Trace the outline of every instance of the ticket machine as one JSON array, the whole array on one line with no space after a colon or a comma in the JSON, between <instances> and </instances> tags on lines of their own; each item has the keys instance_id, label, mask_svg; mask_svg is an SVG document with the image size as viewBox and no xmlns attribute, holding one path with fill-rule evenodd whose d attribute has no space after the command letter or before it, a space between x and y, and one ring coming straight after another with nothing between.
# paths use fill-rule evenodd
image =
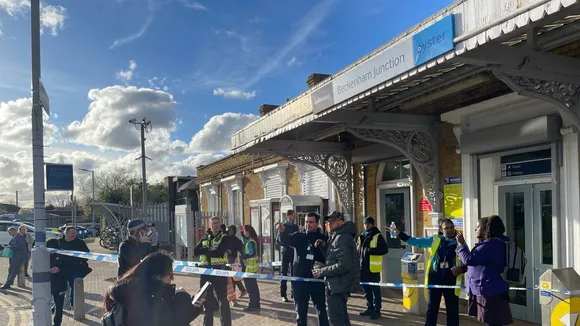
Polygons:
<instances>
[{"instance_id":1,"label":"ticket machine","mask_svg":"<svg viewBox=\"0 0 580 326\"><path fill-rule=\"evenodd\" d=\"M406 252L401 259L402 280L403 284L424 284L425 280L425 259L422 254ZM426 288L403 286L403 304L404 310L417 315L423 315L426 310Z\"/></svg>"},{"instance_id":2,"label":"ticket machine","mask_svg":"<svg viewBox=\"0 0 580 326\"><path fill-rule=\"evenodd\" d=\"M275 243L276 231L274 228L276 223L281 221L280 210L280 203L279 198L271 198L269 199L252 200L249 202L250 210L251 224L256 231L258 236L261 255L260 259L260 263L267 263L276 261L280 261L279 255L275 249Z\"/></svg>"},{"instance_id":3,"label":"ticket machine","mask_svg":"<svg viewBox=\"0 0 580 326\"><path fill-rule=\"evenodd\" d=\"M280 200L280 209L282 217L282 222L284 222L288 219L286 217L288 210L294 210L296 214L297 218L296 222L302 231L304 229L305 221L307 214L313 212L317 213L321 215L323 214L324 203L322 197L314 195L285 195Z\"/></svg>"}]
</instances>

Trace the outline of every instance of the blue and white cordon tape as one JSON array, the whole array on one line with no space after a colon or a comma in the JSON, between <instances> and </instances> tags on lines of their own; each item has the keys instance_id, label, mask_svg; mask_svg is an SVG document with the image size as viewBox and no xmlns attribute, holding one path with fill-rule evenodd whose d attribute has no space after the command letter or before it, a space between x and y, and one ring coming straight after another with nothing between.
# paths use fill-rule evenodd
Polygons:
<instances>
[{"instance_id":1,"label":"blue and white cordon tape","mask_svg":"<svg viewBox=\"0 0 580 326\"><path fill-rule=\"evenodd\" d=\"M240 272L200 267L201 262L178 261L174 261L173 267L173 271L177 273L218 276L224 277L247 278L274 280L298 281L311 282L324 282L323 279L296 277L277 275ZM41 249L52 253L98 261L118 263L118 254L111 254L84 252L56 249L41 247ZM426 288L449 289L465 289L465 286L445 285L409 284L401 283L389 283L361 282L360 285L367 285L394 288ZM566 295L576 294L580 294L580 291L557 290L536 286L532 288L510 287L509 290L518 291L532 291L539 290L545 293L558 293ZM271 262L258 265L261 267L266 267L281 266L281 262ZM228 264L228 266L241 266L238 264Z\"/></svg>"}]
</instances>

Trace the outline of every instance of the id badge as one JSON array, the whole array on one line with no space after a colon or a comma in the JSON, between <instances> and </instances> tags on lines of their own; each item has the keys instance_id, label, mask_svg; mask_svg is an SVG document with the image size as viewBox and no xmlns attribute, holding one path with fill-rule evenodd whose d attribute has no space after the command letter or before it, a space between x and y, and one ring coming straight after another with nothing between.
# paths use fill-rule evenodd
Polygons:
<instances>
[{"instance_id":1,"label":"id badge","mask_svg":"<svg viewBox=\"0 0 580 326\"><path fill-rule=\"evenodd\" d=\"M306 259L311 260L315 259L314 258L313 254L307 254L306 257Z\"/></svg>"},{"instance_id":2,"label":"id badge","mask_svg":"<svg viewBox=\"0 0 580 326\"><path fill-rule=\"evenodd\" d=\"M440 268L443 269L448 269L449 267L449 266L448 262L441 262L440 264Z\"/></svg>"}]
</instances>

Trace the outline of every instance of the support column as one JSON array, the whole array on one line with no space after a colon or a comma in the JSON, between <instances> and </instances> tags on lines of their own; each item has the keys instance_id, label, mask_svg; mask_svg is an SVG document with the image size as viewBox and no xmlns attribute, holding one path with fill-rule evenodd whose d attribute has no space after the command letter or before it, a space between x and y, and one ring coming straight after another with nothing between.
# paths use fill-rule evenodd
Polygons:
<instances>
[{"instance_id":1,"label":"support column","mask_svg":"<svg viewBox=\"0 0 580 326\"><path fill-rule=\"evenodd\" d=\"M440 183L438 161L437 138L439 130L439 123L434 126L422 129L405 130L403 126L400 130L394 130L393 126L382 130L380 126L355 126L347 127L346 131L363 140L387 145L397 149L406 156L417 171L427 198L433 209L433 213L438 218L442 218L442 209L441 204L442 194L440 190Z\"/></svg>"}]
</instances>

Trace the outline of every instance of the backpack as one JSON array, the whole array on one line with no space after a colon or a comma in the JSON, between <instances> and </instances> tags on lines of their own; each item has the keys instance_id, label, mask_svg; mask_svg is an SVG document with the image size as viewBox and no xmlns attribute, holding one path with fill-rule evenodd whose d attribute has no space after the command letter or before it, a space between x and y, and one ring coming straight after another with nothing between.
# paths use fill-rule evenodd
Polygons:
<instances>
[{"instance_id":1,"label":"backpack","mask_svg":"<svg viewBox=\"0 0 580 326\"><path fill-rule=\"evenodd\" d=\"M124 326L124 307L118 303L115 303L112 310L108 312L107 311L101 319L102 323L102 326Z\"/></svg>"}]
</instances>

